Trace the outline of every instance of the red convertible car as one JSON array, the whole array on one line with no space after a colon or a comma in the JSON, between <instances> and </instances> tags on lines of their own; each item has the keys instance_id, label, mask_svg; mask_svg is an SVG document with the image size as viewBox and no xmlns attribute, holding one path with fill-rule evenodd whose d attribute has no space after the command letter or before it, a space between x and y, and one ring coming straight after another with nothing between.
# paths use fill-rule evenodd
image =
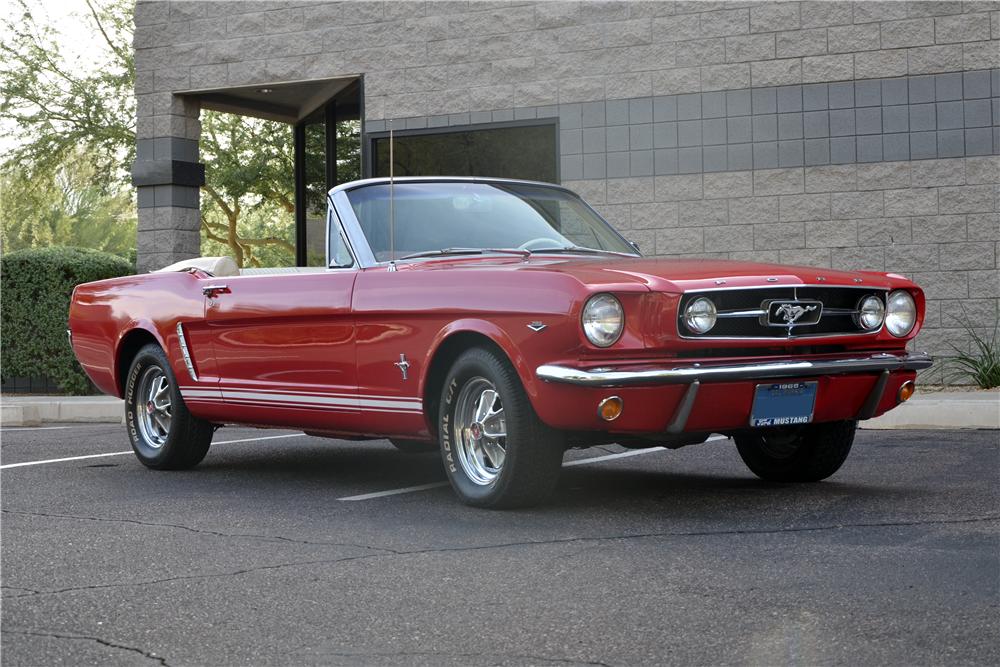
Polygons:
<instances>
[{"instance_id":1,"label":"red convertible car","mask_svg":"<svg viewBox=\"0 0 1000 667\"><path fill-rule=\"evenodd\" d=\"M475 506L508 507L539 502L555 487L565 449L608 442L630 447L677 447L704 442L712 432L731 436L748 468L763 479L787 482L817 481L836 473L850 451L857 422L891 410L912 395L916 371L932 364L928 356L906 350L924 320L924 295L918 286L898 275L722 261L646 259L577 195L559 186L531 182L441 177L358 181L329 192L327 267L240 271L225 258L198 258L160 271L80 285L75 291L68 321L76 357L99 388L126 400L127 432L138 459L153 469L189 468L204 459L217 426L230 423L302 429L310 434L352 439L387 438L403 450L439 448L450 483L461 500Z\"/></svg>"}]
</instances>

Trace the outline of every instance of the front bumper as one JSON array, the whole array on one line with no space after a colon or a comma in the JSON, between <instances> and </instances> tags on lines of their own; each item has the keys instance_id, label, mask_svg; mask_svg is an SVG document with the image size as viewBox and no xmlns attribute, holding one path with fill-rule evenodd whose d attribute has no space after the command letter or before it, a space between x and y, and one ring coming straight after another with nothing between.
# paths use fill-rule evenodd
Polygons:
<instances>
[{"instance_id":1,"label":"front bumper","mask_svg":"<svg viewBox=\"0 0 1000 667\"><path fill-rule=\"evenodd\" d=\"M831 356L806 360L792 359L735 363L690 363L667 367L649 364L618 365L611 367L577 368L560 365L542 365L535 370L540 382L534 404L540 417L552 427L568 430L597 430L626 433L667 434L713 431L721 432L747 427L757 382L791 378L819 381L819 388L814 421L866 420L895 407L900 385L915 378L915 371L932 366L932 358L925 353L881 352ZM595 411L600 401L613 394L624 400L625 410L620 418L612 422L603 422ZM579 409L586 405L594 405L594 411Z\"/></svg>"},{"instance_id":2,"label":"front bumper","mask_svg":"<svg viewBox=\"0 0 1000 667\"><path fill-rule=\"evenodd\" d=\"M726 381L767 379L824 375L925 369L932 365L933 359L923 352L897 354L879 353L863 356L841 357L808 361L806 360L709 365L697 363L669 368L639 368L628 370L616 370L609 368L579 369L558 365L542 365L535 370L538 378L545 381L592 387L619 387L636 385L689 384L695 381Z\"/></svg>"}]
</instances>

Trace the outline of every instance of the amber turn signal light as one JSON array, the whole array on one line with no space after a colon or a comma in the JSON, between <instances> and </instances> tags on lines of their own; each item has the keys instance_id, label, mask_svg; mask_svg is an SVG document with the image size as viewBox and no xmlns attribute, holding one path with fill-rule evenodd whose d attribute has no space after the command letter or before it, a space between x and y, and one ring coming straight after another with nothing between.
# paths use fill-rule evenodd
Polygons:
<instances>
[{"instance_id":1,"label":"amber turn signal light","mask_svg":"<svg viewBox=\"0 0 1000 667\"><path fill-rule=\"evenodd\" d=\"M900 387L898 391L898 402L902 403L908 400L913 394L915 390L915 383L912 381L905 381Z\"/></svg>"},{"instance_id":2,"label":"amber turn signal light","mask_svg":"<svg viewBox=\"0 0 1000 667\"><path fill-rule=\"evenodd\" d=\"M600 418L608 422L613 421L619 417L623 410L623 399L617 396L611 396L601 401L598 407L598 414Z\"/></svg>"}]
</instances>

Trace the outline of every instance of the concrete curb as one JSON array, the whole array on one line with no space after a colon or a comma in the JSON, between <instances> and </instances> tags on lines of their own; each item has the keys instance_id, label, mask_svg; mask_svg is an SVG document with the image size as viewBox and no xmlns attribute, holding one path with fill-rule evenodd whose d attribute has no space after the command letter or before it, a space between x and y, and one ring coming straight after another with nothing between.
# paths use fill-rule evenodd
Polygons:
<instances>
[{"instance_id":1,"label":"concrete curb","mask_svg":"<svg viewBox=\"0 0 1000 667\"><path fill-rule=\"evenodd\" d=\"M868 429L1000 429L1000 390L975 392L947 392L919 394L887 414L861 423L861 428ZM0 424L7 427L36 426L46 423L72 422L79 423L123 423L123 401L113 397L69 397L49 396L13 397L3 396L0 405Z\"/></svg>"},{"instance_id":2,"label":"concrete curb","mask_svg":"<svg viewBox=\"0 0 1000 667\"><path fill-rule=\"evenodd\" d=\"M945 392L918 394L893 410L879 417L861 423L861 428L870 429L1000 429L1000 390L968 392Z\"/></svg>"},{"instance_id":3,"label":"concrete curb","mask_svg":"<svg viewBox=\"0 0 1000 667\"><path fill-rule=\"evenodd\" d=\"M47 423L71 422L76 423L123 423L124 415L124 403L121 399L105 396L3 396L0 405L0 424L6 427L27 426L36 426Z\"/></svg>"}]
</instances>

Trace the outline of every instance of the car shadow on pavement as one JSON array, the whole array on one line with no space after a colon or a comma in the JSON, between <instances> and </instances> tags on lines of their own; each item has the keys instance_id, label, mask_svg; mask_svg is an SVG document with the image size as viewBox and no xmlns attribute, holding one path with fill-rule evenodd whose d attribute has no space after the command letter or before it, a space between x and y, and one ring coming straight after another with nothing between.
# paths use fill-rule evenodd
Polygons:
<instances>
[{"instance_id":1,"label":"car shadow on pavement","mask_svg":"<svg viewBox=\"0 0 1000 667\"><path fill-rule=\"evenodd\" d=\"M835 501L861 505L896 498L911 498L923 489L839 481L837 476L817 484L774 484L756 479L737 460L720 460L719 452L697 464L714 472L690 472L691 460L670 461L669 453L620 461L565 468L555 493L547 504L526 512L541 512L577 510L587 513L613 507L639 509L676 515L691 512L701 516L732 513L734 509L764 511L777 507ZM251 487L258 491L287 497L299 495L334 498L446 481L438 453L404 454L385 442L350 443L305 439L295 442L241 449L218 448L193 471L168 473L151 472L155 485L165 491L182 483L190 494L203 487L235 491ZM419 492L423 504L457 503L448 488ZM382 503L400 502L397 497L377 500ZM584 453L597 456L605 452L598 449ZM670 469L674 465L688 470Z\"/></svg>"},{"instance_id":2,"label":"car shadow on pavement","mask_svg":"<svg viewBox=\"0 0 1000 667\"><path fill-rule=\"evenodd\" d=\"M690 507L701 516L717 511L721 512L744 511L748 508L785 505L791 502L802 504L820 499L849 499L853 502L881 501L893 498L911 498L922 491L918 488L861 484L837 480L836 476L823 482L806 484L781 484L762 481L748 473L735 475L728 472L711 474L657 470L596 470L575 469L564 473L554 500L559 507L595 508L629 504L639 501L669 508L673 511Z\"/></svg>"}]
</instances>

